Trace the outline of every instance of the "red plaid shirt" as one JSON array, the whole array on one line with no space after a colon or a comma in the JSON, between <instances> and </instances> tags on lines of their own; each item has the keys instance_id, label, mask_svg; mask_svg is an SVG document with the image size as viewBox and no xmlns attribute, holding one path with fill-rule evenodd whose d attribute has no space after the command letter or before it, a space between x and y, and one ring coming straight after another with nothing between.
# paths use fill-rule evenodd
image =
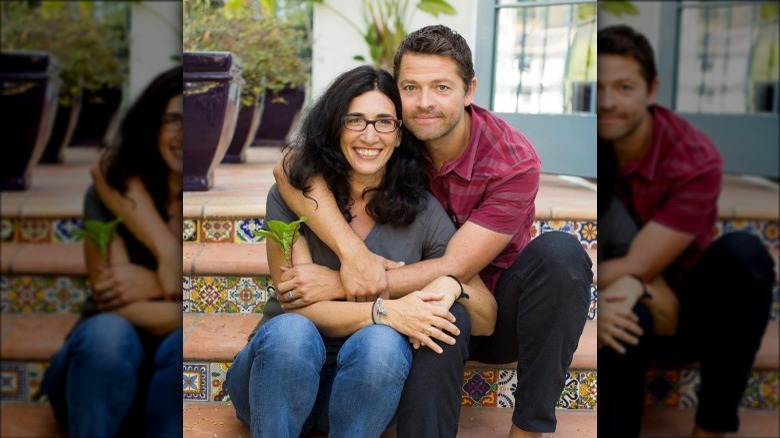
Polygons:
<instances>
[{"instance_id":1,"label":"red plaid shirt","mask_svg":"<svg viewBox=\"0 0 780 438\"><path fill-rule=\"evenodd\" d=\"M716 147L708 137L680 116L668 109L654 104L650 109L653 118L652 145L642 157L626 166L620 173L616 189L618 196L629 208L642 225L651 220L674 230L696 236L693 243L672 266L684 269L691 267L713 240L713 229L717 216L717 200L720 194L722 177L722 159Z\"/></svg>"},{"instance_id":2,"label":"red plaid shirt","mask_svg":"<svg viewBox=\"0 0 780 438\"><path fill-rule=\"evenodd\" d=\"M487 110L473 104L466 108L472 116L471 132L468 146L462 155L452 162L447 162L437 171L433 165L429 165L430 189L445 209L457 228L468 221L495 232L513 235L511 241L497 257L479 273L487 287L492 291L500 276L515 260L531 239L530 230L535 217L534 201L538 191L540 175L540 161L530 141L514 128ZM430 156L424 151L426 158L431 162Z\"/></svg>"}]
</instances>

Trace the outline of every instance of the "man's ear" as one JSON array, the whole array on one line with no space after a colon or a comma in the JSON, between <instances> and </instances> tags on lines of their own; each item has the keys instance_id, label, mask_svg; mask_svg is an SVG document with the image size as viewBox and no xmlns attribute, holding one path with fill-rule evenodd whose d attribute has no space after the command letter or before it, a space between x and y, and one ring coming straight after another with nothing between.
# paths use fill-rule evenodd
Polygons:
<instances>
[{"instance_id":1,"label":"man's ear","mask_svg":"<svg viewBox=\"0 0 780 438\"><path fill-rule=\"evenodd\" d=\"M467 90L466 90L464 106L466 106L470 105L473 99L477 83L477 80L475 76L471 81Z\"/></svg>"},{"instance_id":2,"label":"man's ear","mask_svg":"<svg viewBox=\"0 0 780 438\"><path fill-rule=\"evenodd\" d=\"M658 78L659 77L655 77L649 87L647 100L648 106L654 104L660 87L660 82Z\"/></svg>"}]
</instances>

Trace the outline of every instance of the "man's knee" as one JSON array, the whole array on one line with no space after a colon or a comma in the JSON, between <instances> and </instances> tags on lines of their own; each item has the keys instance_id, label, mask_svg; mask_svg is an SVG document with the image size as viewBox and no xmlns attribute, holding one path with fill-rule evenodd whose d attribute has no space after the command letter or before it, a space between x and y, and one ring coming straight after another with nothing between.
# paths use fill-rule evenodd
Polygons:
<instances>
[{"instance_id":1,"label":"man's knee","mask_svg":"<svg viewBox=\"0 0 780 438\"><path fill-rule=\"evenodd\" d=\"M589 285L592 281L592 261L580 242L576 237L568 233L557 231L552 231L541 234L533 240L524 251L521 258L526 259L531 258L537 260L544 265L545 269L554 271L552 275L563 275L574 280L583 280ZM526 258L525 251L529 251Z\"/></svg>"},{"instance_id":2,"label":"man's knee","mask_svg":"<svg viewBox=\"0 0 780 438\"><path fill-rule=\"evenodd\" d=\"M726 267L731 275L743 276L742 280L754 284L772 284L774 276L774 262L761 241L757 236L743 232L732 232L723 235L714 241L703 256L703 262L712 267L713 271L719 271Z\"/></svg>"}]
</instances>

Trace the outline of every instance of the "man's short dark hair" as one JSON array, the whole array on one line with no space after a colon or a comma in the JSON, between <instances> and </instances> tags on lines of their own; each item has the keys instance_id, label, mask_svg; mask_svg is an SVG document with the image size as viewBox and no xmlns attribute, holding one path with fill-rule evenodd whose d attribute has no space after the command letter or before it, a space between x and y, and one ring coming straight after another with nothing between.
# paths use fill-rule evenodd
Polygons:
<instances>
[{"instance_id":1,"label":"man's short dark hair","mask_svg":"<svg viewBox=\"0 0 780 438\"><path fill-rule=\"evenodd\" d=\"M653 49L645 36L626 25L614 25L599 30L597 34L597 54L619 55L628 56L636 60L640 67L640 72L650 89L657 75Z\"/></svg>"},{"instance_id":2,"label":"man's short dark hair","mask_svg":"<svg viewBox=\"0 0 780 438\"><path fill-rule=\"evenodd\" d=\"M393 74L397 81L403 55L409 53L413 54L434 55L449 57L456 63L458 74L464 82L464 86L467 91L475 74L472 59L472 53L467 43L463 37L446 26L440 25L433 25L424 27L408 34L395 51L393 65Z\"/></svg>"}]
</instances>

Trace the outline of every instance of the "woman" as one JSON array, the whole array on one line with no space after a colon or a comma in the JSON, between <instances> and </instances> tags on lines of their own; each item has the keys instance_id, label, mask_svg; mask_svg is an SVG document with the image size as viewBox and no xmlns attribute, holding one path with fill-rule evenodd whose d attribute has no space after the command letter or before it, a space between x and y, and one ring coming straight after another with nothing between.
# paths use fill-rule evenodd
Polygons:
<instances>
[{"instance_id":1,"label":"woman","mask_svg":"<svg viewBox=\"0 0 780 438\"><path fill-rule=\"evenodd\" d=\"M120 224L109 252L109 263L103 263L98 246L88 240L84 241L85 257L92 294L83 305L81 318L53 358L45 374L42 389L48 396L56 416L71 437L152 436L181 436L182 415L180 390L182 346L181 319L181 300L174 294L166 293L155 270L159 267L157 257L140 242L129 224ZM117 197L127 196L134 191L141 191L152 199L161 223L168 224L163 232L175 237L181 231L182 143L182 68L176 67L157 76L130 109L123 121L119 147L106 150L99 163L100 174ZM116 217L98 195L94 186L90 186L85 195L83 220L109 221ZM136 221L132 227L144 225Z\"/></svg>"},{"instance_id":2,"label":"woman","mask_svg":"<svg viewBox=\"0 0 780 438\"><path fill-rule=\"evenodd\" d=\"M294 288L268 301L262 319L227 372L225 384L239 419L250 426L252 436L290 437L316 430L334 436L377 437L391 425L412 359L410 343L440 350L434 339L452 344L459 333L449 309L454 301L466 295L479 304L480 312L473 319L478 331L489 333L495 323L496 303L478 277L462 287L458 280L444 275L425 288L396 299L384 297L371 302L345 302L343 294L334 288L330 297L308 305L300 303L302 295ZM443 255L448 240L455 231L444 210L427 190L418 141L402 127L400 94L390 73L363 65L339 76L307 113L307 117L285 163L285 173L295 187L308 194L310 175L322 174L352 228L365 239L368 248L387 259L410 263ZM338 257L304 225L292 251L294 267L316 266L312 272L338 276ZM266 219L290 222L298 219L283 202L275 185L268 194ZM286 264L281 248L268 241L267 250L272 279L278 285Z\"/></svg>"}]
</instances>

